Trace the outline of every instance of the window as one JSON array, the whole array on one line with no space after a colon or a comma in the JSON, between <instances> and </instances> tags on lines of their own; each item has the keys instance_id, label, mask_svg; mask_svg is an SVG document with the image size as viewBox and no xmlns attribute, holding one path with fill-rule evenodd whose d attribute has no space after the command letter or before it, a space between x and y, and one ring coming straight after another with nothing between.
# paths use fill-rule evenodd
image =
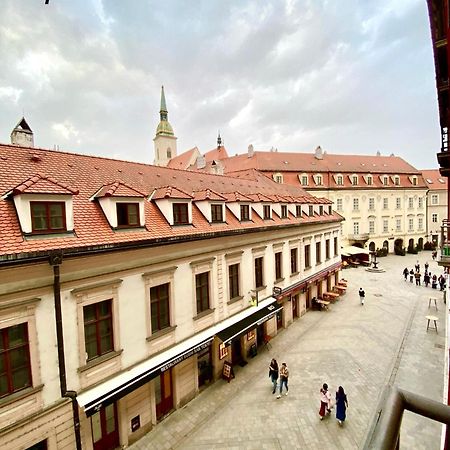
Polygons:
<instances>
[{"instance_id":1,"label":"window","mask_svg":"<svg viewBox=\"0 0 450 450\"><path fill-rule=\"evenodd\" d=\"M302 213L301 209L301 205L296 205L296 217L301 217Z\"/></svg>"},{"instance_id":2,"label":"window","mask_svg":"<svg viewBox=\"0 0 450 450\"><path fill-rule=\"evenodd\" d=\"M383 176L382 181L383 179L383 185L387 186L389 183L388 177L387 176Z\"/></svg>"},{"instance_id":3,"label":"window","mask_svg":"<svg viewBox=\"0 0 450 450\"><path fill-rule=\"evenodd\" d=\"M296 274L298 271L298 252L297 248L293 248L290 252L290 259L291 271L291 275L294 274Z\"/></svg>"},{"instance_id":4,"label":"window","mask_svg":"<svg viewBox=\"0 0 450 450\"><path fill-rule=\"evenodd\" d=\"M383 198L383 209L388 209L388 198Z\"/></svg>"},{"instance_id":5,"label":"window","mask_svg":"<svg viewBox=\"0 0 450 450\"><path fill-rule=\"evenodd\" d=\"M117 221L118 227L135 227L139 226L139 205L136 203L116 203L117 217Z\"/></svg>"},{"instance_id":6,"label":"window","mask_svg":"<svg viewBox=\"0 0 450 450\"><path fill-rule=\"evenodd\" d=\"M396 230L397 232L401 232L402 229L401 224L401 220L402 219L398 218L396 220Z\"/></svg>"},{"instance_id":7,"label":"window","mask_svg":"<svg viewBox=\"0 0 450 450\"><path fill-rule=\"evenodd\" d=\"M150 295L151 323L151 327L152 333L155 333L166 328L170 326L170 314L169 291L170 283L166 283L161 285L155 286L150 288Z\"/></svg>"},{"instance_id":8,"label":"window","mask_svg":"<svg viewBox=\"0 0 450 450\"><path fill-rule=\"evenodd\" d=\"M24 450L46 450L48 449L47 442L47 438L46 440L42 441L39 442Z\"/></svg>"},{"instance_id":9,"label":"window","mask_svg":"<svg viewBox=\"0 0 450 450\"><path fill-rule=\"evenodd\" d=\"M231 299L239 297L240 293L239 280L239 264L233 264L229 266L228 277L229 275L229 298Z\"/></svg>"},{"instance_id":10,"label":"window","mask_svg":"<svg viewBox=\"0 0 450 450\"><path fill-rule=\"evenodd\" d=\"M388 233L389 229L389 223L388 219L383 219L383 233Z\"/></svg>"},{"instance_id":11,"label":"window","mask_svg":"<svg viewBox=\"0 0 450 450\"><path fill-rule=\"evenodd\" d=\"M280 280L282 277L282 252L278 252L276 253L275 254L275 278L276 280Z\"/></svg>"},{"instance_id":12,"label":"window","mask_svg":"<svg viewBox=\"0 0 450 450\"><path fill-rule=\"evenodd\" d=\"M353 211L358 211L359 209L359 199L357 198L353 198Z\"/></svg>"},{"instance_id":13,"label":"window","mask_svg":"<svg viewBox=\"0 0 450 450\"><path fill-rule=\"evenodd\" d=\"M325 242L326 258L327 260L330 259L330 241L328 238Z\"/></svg>"},{"instance_id":14,"label":"window","mask_svg":"<svg viewBox=\"0 0 450 450\"><path fill-rule=\"evenodd\" d=\"M312 205L309 205L308 210L308 214L310 217L313 216L314 212L313 207Z\"/></svg>"},{"instance_id":15,"label":"window","mask_svg":"<svg viewBox=\"0 0 450 450\"><path fill-rule=\"evenodd\" d=\"M409 209L413 209L414 205L414 201L413 197L409 197L408 200L408 207Z\"/></svg>"},{"instance_id":16,"label":"window","mask_svg":"<svg viewBox=\"0 0 450 450\"><path fill-rule=\"evenodd\" d=\"M343 199L340 198L336 200L336 207L337 211L342 211L343 207Z\"/></svg>"},{"instance_id":17,"label":"window","mask_svg":"<svg viewBox=\"0 0 450 450\"><path fill-rule=\"evenodd\" d=\"M402 198L398 197L396 199L396 209L401 209L401 199Z\"/></svg>"},{"instance_id":18,"label":"window","mask_svg":"<svg viewBox=\"0 0 450 450\"><path fill-rule=\"evenodd\" d=\"M287 205L281 205L281 218L287 218L288 216L288 212Z\"/></svg>"},{"instance_id":19,"label":"window","mask_svg":"<svg viewBox=\"0 0 450 450\"><path fill-rule=\"evenodd\" d=\"M262 288L263 286L264 281L263 272L263 257L257 257L259 258L255 258L254 264L255 274L255 288Z\"/></svg>"},{"instance_id":20,"label":"window","mask_svg":"<svg viewBox=\"0 0 450 450\"><path fill-rule=\"evenodd\" d=\"M353 225L353 231L354 235L358 235L359 233L359 222L354 222Z\"/></svg>"},{"instance_id":21,"label":"window","mask_svg":"<svg viewBox=\"0 0 450 450\"><path fill-rule=\"evenodd\" d=\"M369 210L373 211L375 208L375 198L371 197L369 199Z\"/></svg>"},{"instance_id":22,"label":"window","mask_svg":"<svg viewBox=\"0 0 450 450\"><path fill-rule=\"evenodd\" d=\"M328 207L328 214L330 214L331 216L332 212L332 207L330 204Z\"/></svg>"},{"instance_id":23,"label":"window","mask_svg":"<svg viewBox=\"0 0 450 450\"><path fill-rule=\"evenodd\" d=\"M204 311L208 310L210 306L209 299L209 272L204 272L196 275L196 293L197 315Z\"/></svg>"},{"instance_id":24,"label":"window","mask_svg":"<svg viewBox=\"0 0 450 450\"><path fill-rule=\"evenodd\" d=\"M301 183L303 186L307 186L308 184L308 176L306 175L302 175L301 178Z\"/></svg>"},{"instance_id":25,"label":"window","mask_svg":"<svg viewBox=\"0 0 450 450\"><path fill-rule=\"evenodd\" d=\"M352 178L352 185L357 185L358 183L358 177L357 175L353 175Z\"/></svg>"},{"instance_id":26,"label":"window","mask_svg":"<svg viewBox=\"0 0 450 450\"><path fill-rule=\"evenodd\" d=\"M321 244L320 242L316 242L316 264L320 264L321 262Z\"/></svg>"},{"instance_id":27,"label":"window","mask_svg":"<svg viewBox=\"0 0 450 450\"><path fill-rule=\"evenodd\" d=\"M417 177L413 176L415 177L412 177L412 183L413 185L417 185Z\"/></svg>"},{"instance_id":28,"label":"window","mask_svg":"<svg viewBox=\"0 0 450 450\"><path fill-rule=\"evenodd\" d=\"M280 174L276 175L275 175L274 179L276 183L281 183L283 182L283 178L282 175L278 175Z\"/></svg>"},{"instance_id":29,"label":"window","mask_svg":"<svg viewBox=\"0 0 450 450\"><path fill-rule=\"evenodd\" d=\"M265 220L267 220L271 219L271 210L270 205L263 205L263 215Z\"/></svg>"},{"instance_id":30,"label":"window","mask_svg":"<svg viewBox=\"0 0 450 450\"><path fill-rule=\"evenodd\" d=\"M250 220L249 211L249 205L240 205L241 222L242 221L246 221Z\"/></svg>"},{"instance_id":31,"label":"window","mask_svg":"<svg viewBox=\"0 0 450 450\"><path fill-rule=\"evenodd\" d=\"M374 234L375 232L375 221L373 220L369 220L369 232L370 234Z\"/></svg>"},{"instance_id":32,"label":"window","mask_svg":"<svg viewBox=\"0 0 450 450\"><path fill-rule=\"evenodd\" d=\"M337 256L338 254L338 238L336 237L334 237L334 255Z\"/></svg>"},{"instance_id":33,"label":"window","mask_svg":"<svg viewBox=\"0 0 450 450\"><path fill-rule=\"evenodd\" d=\"M174 203L173 206L173 211L174 225L180 225L187 224L189 223L188 208L188 204L186 203Z\"/></svg>"},{"instance_id":34,"label":"window","mask_svg":"<svg viewBox=\"0 0 450 450\"><path fill-rule=\"evenodd\" d=\"M419 197L418 200L418 208L421 209L423 208L423 197Z\"/></svg>"},{"instance_id":35,"label":"window","mask_svg":"<svg viewBox=\"0 0 450 450\"><path fill-rule=\"evenodd\" d=\"M36 233L66 231L65 210L65 202L30 202L32 227L32 232Z\"/></svg>"},{"instance_id":36,"label":"window","mask_svg":"<svg viewBox=\"0 0 450 450\"><path fill-rule=\"evenodd\" d=\"M434 205L438 205L438 194L432 194L431 197L431 204Z\"/></svg>"},{"instance_id":37,"label":"window","mask_svg":"<svg viewBox=\"0 0 450 450\"><path fill-rule=\"evenodd\" d=\"M310 245L308 244L304 246L305 262L305 268L307 268L311 267L310 254Z\"/></svg>"},{"instance_id":38,"label":"window","mask_svg":"<svg viewBox=\"0 0 450 450\"><path fill-rule=\"evenodd\" d=\"M337 185L343 185L343 177L342 175L338 175L337 178Z\"/></svg>"},{"instance_id":39,"label":"window","mask_svg":"<svg viewBox=\"0 0 450 450\"><path fill-rule=\"evenodd\" d=\"M418 219L418 230L421 231L423 230L423 219L424 218L420 217Z\"/></svg>"},{"instance_id":40,"label":"window","mask_svg":"<svg viewBox=\"0 0 450 450\"><path fill-rule=\"evenodd\" d=\"M222 205L218 204L212 204L211 207L211 220L214 224L215 223L223 222L223 209Z\"/></svg>"},{"instance_id":41,"label":"window","mask_svg":"<svg viewBox=\"0 0 450 450\"><path fill-rule=\"evenodd\" d=\"M373 183L373 178L370 174L368 177L367 175L367 185L372 185Z\"/></svg>"},{"instance_id":42,"label":"window","mask_svg":"<svg viewBox=\"0 0 450 450\"><path fill-rule=\"evenodd\" d=\"M409 218L408 221L408 231L413 231L414 227L414 220L413 218Z\"/></svg>"},{"instance_id":43,"label":"window","mask_svg":"<svg viewBox=\"0 0 450 450\"><path fill-rule=\"evenodd\" d=\"M438 215L437 213L433 213L432 216L432 221L433 223L437 223L438 221Z\"/></svg>"},{"instance_id":44,"label":"window","mask_svg":"<svg viewBox=\"0 0 450 450\"><path fill-rule=\"evenodd\" d=\"M106 300L101 302L96 303L83 307L85 343L85 347L88 361L92 359L113 351L113 333L112 310L112 300Z\"/></svg>"},{"instance_id":45,"label":"window","mask_svg":"<svg viewBox=\"0 0 450 450\"><path fill-rule=\"evenodd\" d=\"M323 185L323 180L322 175L317 175L316 178L316 184L320 186Z\"/></svg>"},{"instance_id":46,"label":"window","mask_svg":"<svg viewBox=\"0 0 450 450\"><path fill-rule=\"evenodd\" d=\"M397 176L395 176L394 179L394 185L399 186L400 184L400 178Z\"/></svg>"},{"instance_id":47,"label":"window","mask_svg":"<svg viewBox=\"0 0 450 450\"><path fill-rule=\"evenodd\" d=\"M6 396L18 391L32 386L31 367L29 346L28 329L27 323L23 323L0 330L0 397Z\"/></svg>"},{"instance_id":48,"label":"window","mask_svg":"<svg viewBox=\"0 0 450 450\"><path fill-rule=\"evenodd\" d=\"M323 216L322 215L324 214L323 205L319 205L319 215Z\"/></svg>"}]
</instances>

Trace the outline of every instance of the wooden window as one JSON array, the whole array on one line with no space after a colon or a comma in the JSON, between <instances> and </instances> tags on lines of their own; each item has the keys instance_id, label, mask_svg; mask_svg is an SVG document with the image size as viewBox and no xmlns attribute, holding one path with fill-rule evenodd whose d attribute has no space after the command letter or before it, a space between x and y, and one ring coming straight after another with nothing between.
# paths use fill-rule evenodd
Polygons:
<instances>
[{"instance_id":1,"label":"wooden window","mask_svg":"<svg viewBox=\"0 0 450 450\"><path fill-rule=\"evenodd\" d=\"M336 237L334 237L334 255L337 256L338 254L338 238Z\"/></svg>"},{"instance_id":2,"label":"wooden window","mask_svg":"<svg viewBox=\"0 0 450 450\"><path fill-rule=\"evenodd\" d=\"M328 214L330 214L331 216L332 212L332 207L330 204L328 207Z\"/></svg>"},{"instance_id":3,"label":"wooden window","mask_svg":"<svg viewBox=\"0 0 450 450\"><path fill-rule=\"evenodd\" d=\"M218 204L215 204L211 205L211 214L212 222L223 222L223 209L222 205Z\"/></svg>"},{"instance_id":4,"label":"wooden window","mask_svg":"<svg viewBox=\"0 0 450 450\"><path fill-rule=\"evenodd\" d=\"M239 282L239 264L234 264L229 266L229 298L232 299L238 297L239 297L240 293Z\"/></svg>"},{"instance_id":5,"label":"wooden window","mask_svg":"<svg viewBox=\"0 0 450 450\"><path fill-rule=\"evenodd\" d=\"M371 185L373 184L373 180L372 176L368 176L367 179L367 185Z\"/></svg>"},{"instance_id":6,"label":"wooden window","mask_svg":"<svg viewBox=\"0 0 450 450\"><path fill-rule=\"evenodd\" d=\"M170 283L166 283L161 285L155 286L150 288L150 298L151 302L150 306L151 312L151 321L152 333L154 333L164 329L170 326L170 300L169 296L170 288Z\"/></svg>"},{"instance_id":7,"label":"wooden window","mask_svg":"<svg viewBox=\"0 0 450 450\"><path fill-rule=\"evenodd\" d=\"M302 180L301 184L304 186L307 186L308 184L308 176L306 175L302 175Z\"/></svg>"},{"instance_id":8,"label":"wooden window","mask_svg":"<svg viewBox=\"0 0 450 450\"><path fill-rule=\"evenodd\" d=\"M263 215L265 220L267 220L271 219L271 210L270 205L263 205Z\"/></svg>"},{"instance_id":9,"label":"wooden window","mask_svg":"<svg viewBox=\"0 0 450 450\"><path fill-rule=\"evenodd\" d=\"M388 178L389 177L385 176L383 178L383 185L387 186L389 181L388 182Z\"/></svg>"},{"instance_id":10,"label":"wooden window","mask_svg":"<svg viewBox=\"0 0 450 450\"><path fill-rule=\"evenodd\" d=\"M305 258L304 256L305 262L305 268L307 268L311 267L310 254L310 246L308 243L304 248Z\"/></svg>"},{"instance_id":11,"label":"wooden window","mask_svg":"<svg viewBox=\"0 0 450 450\"><path fill-rule=\"evenodd\" d=\"M352 178L352 185L357 185L358 183L358 177L355 175L353 175Z\"/></svg>"},{"instance_id":12,"label":"wooden window","mask_svg":"<svg viewBox=\"0 0 450 450\"><path fill-rule=\"evenodd\" d=\"M323 216L322 215L324 214L324 210L322 205L320 205L319 208L319 215Z\"/></svg>"},{"instance_id":13,"label":"wooden window","mask_svg":"<svg viewBox=\"0 0 450 450\"><path fill-rule=\"evenodd\" d=\"M249 205L240 205L241 222L242 221L246 221L250 220L249 213Z\"/></svg>"},{"instance_id":14,"label":"wooden window","mask_svg":"<svg viewBox=\"0 0 450 450\"><path fill-rule=\"evenodd\" d=\"M326 251L326 258L327 260L330 259L330 241L328 238L325 243L326 243L325 249Z\"/></svg>"},{"instance_id":15,"label":"wooden window","mask_svg":"<svg viewBox=\"0 0 450 450\"><path fill-rule=\"evenodd\" d=\"M254 266L255 272L255 288L259 288L263 287L264 280L263 273L263 257L257 257L259 258L255 258Z\"/></svg>"},{"instance_id":16,"label":"wooden window","mask_svg":"<svg viewBox=\"0 0 450 450\"><path fill-rule=\"evenodd\" d=\"M139 207L138 203L116 203L117 213L118 227L135 227L139 226Z\"/></svg>"},{"instance_id":17,"label":"wooden window","mask_svg":"<svg viewBox=\"0 0 450 450\"><path fill-rule=\"evenodd\" d=\"M29 348L28 327L26 322L0 330L0 397L3 397L26 388L32 386L31 366Z\"/></svg>"},{"instance_id":18,"label":"wooden window","mask_svg":"<svg viewBox=\"0 0 450 450\"><path fill-rule=\"evenodd\" d=\"M276 252L275 255L275 279L278 280L282 278L282 252Z\"/></svg>"},{"instance_id":19,"label":"wooden window","mask_svg":"<svg viewBox=\"0 0 450 450\"><path fill-rule=\"evenodd\" d=\"M281 218L287 218L288 216L288 210L286 205L281 205Z\"/></svg>"},{"instance_id":20,"label":"wooden window","mask_svg":"<svg viewBox=\"0 0 450 450\"><path fill-rule=\"evenodd\" d=\"M343 177L344 176L341 175L337 176L337 185L343 185Z\"/></svg>"},{"instance_id":21,"label":"wooden window","mask_svg":"<svg viewBox=\"0 0 450 450\"><path fill-rule=\"evenodd\" d=\"M308 214L310 217L313 216L314 212L312 204L311 206L310 204L308 208L309 212Z\"/></svg>"},{"instance_id":22,"label":"wooden window","mask_svg":"<svg viewBox=\"0 0 450 450\"><path fill-rule=\"evenodd\" d=\"M85 347L88 361L92 359L113 351L113 335L112 300L107 300L96 303L83 307L85 342Z\"/></svg>"},{"instance_id":23,"label":"wooden window","mask_svg":"<svg viewBox=\"0 0 450 450\"><path fill-rule=\"evenodd\" d=\"M321 262L321 244L322 243L318 242L316 244L316 264L320 264Z\"/></svg>"},{"instance_id":24,"label":"wooden window","mask_svg":"<svg viewBox=\"0 0 450 450\"><path fill-rule=\"evenodd\" d=\"M66 230L65 209L65 202L30 202L32 225L32 231L35 233L50 233L64 231Z\"/></svg>"},{"instance_id":25,"label":"wooden window","mask_svg":"<svg viewBox=\"0 0 450 450\"><path fill-rule=\"evenodd\" d=\"M296 205L296 217L301 217L302 214L301 205Z\"/></svg>"},{"instance_id":26,"label":"wooden window","mask_svg":"<svg viewBox=\"0 0 450 450\"><path fill-rule=\"evenodd\" d=\"M188 204L186 203L174 203L173 206L173 213L174 225L180 225L189 224L188 208Z\"/></svg>"},{"instance_id":27,"label":"wooden window","mask_svg":"<svg viewBox=\"0 0 450 450\"><path fill-rule=\"evenodd\" d=\"M210 308L209 297L209 272L205 272L196 275L196 292L197 314L198 314L209 309Z\"/></svg>"},{"instance_id":28,"label":"wooden window","mask_svg":"<svg viewBox=\"0 0 450 450\"><path fill-rule=\"evenodd\" d=\"M298 272L298 252L297 248L293 248L290 252L290 256L291 274L294 274Z\"/></svg>"}]
</instances>

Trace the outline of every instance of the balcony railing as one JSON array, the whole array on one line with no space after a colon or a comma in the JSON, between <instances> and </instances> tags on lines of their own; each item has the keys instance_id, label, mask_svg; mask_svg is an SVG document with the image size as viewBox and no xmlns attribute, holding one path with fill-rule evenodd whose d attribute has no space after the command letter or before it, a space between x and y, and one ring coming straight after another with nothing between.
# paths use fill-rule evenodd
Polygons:
<instances>
[{"instance_id":1,"label":"balcony railing","mask_svg":"<svg viewBox=\"0 0 450 450\"><path fill-rule=\"evenodd\" d=\"M398 388L387 386L384 391L377 412L375 420L365 442L363 450L400 450L400 431L404 409L445 424L450 425L450 407L444 404ZM450 433L448 425L446 431L446 449L450 442Z\"/></svg>"}]
</instances>

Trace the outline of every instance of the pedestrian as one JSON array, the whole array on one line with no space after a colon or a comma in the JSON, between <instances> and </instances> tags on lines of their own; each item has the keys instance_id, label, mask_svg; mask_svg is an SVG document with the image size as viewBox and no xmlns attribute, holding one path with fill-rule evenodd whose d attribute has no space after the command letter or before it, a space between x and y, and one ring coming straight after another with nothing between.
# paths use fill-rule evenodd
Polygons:
<instances>
[{"instance_id":1,"label":"pedestrian","mask_svg":"<svg viewBox=\"0 0 450 450\"><path fill-rule=\"evenodd\" d=\"M413 275L415 276L416 286L420 286L421 284L421 276L420 272L417 272Z\"/></svg>"},{"instance_id":2,"label":"pedestrian","mask_svg":"<svg viewBox=\"0 0 450 450\"><path fill-rule=\"evenodd\" d=\"M336 418L338 421L339 425L342 425L346 418L346 410L348 406L348 402L347 397L342 386L339 386L338 390L336 393Z\"/></svg>"},{"instance_id":3,"label":"pedestrian","mask_svg":"<svg viewBox=\"0 0 450 450\"><path fill-rule=\"evenodd\" d=\"M413 269L411 269L409 273L410 275L410 282L413 283L414 273Z\"/></svg>"},{"instance_id":4,"label":"pedestrian","mask_svg":"<svg viewBox=\"0 0 450 450\"><path fill-rule=\"evenodd\" d=\"M437 289L437 277L435 273L432 277L432 287L433 289Z\"/></svg>"},{"instance_id":5,"label":"pedestrian","mask_svg":"<svg viewBox=\"0 0 450 450\"><path fill-rule=\"evenodd\" d=\"M359 296L361 305L364 305L365 296L365 292L362 287L359 290Z\"/></svg>"},{"instance_id":6,"label":"pedestrian","mask_svg":"<svg viewBox=\"0 0 450 450\"><path fill-rule=\"evenodd\" d=\"M409 275L409 271L406 267L403 272L403 273L405 280L406 281L407 281L408 273Z\"/></svg>"},{"instance_id":7,"label":"pedestrian","mask_svg":"<svg viewBox=\"0 0 450 450\"><path fill-rule=\"evenodd\" d=\"M430 275L427 271L424 275L423 280L426 287L428 287L428 286L430 282Z\"/></svg>"},{"instance_id":8,"label":"pedestrian","mask_svg":"<svg viewBox=\"0 0 450 450\"><path fill-rule=\"evenodd\" d=\"M331 411L330 406L331 396L329 392L328 391L328 386L325 382L320 390L320 401L321 401L319 413L320 419L321 421L325 415L330 413Z\"/></svg>"},{"instance_id":9,"label":"pedestrian","mask_svg":"<svg viewBox=\"0 0 450 450\"><path fill-rule=\"evenodd\" d=\"M288 381L289 373L286 362L283 362L280 371L280 387L279 394L276 398L280 398L282 394L283 386L283 384L286 388L286 392L285 394L287 397L288 393Z\"/></svg>"},{"instance_id":10,"label":"pedestrian","mask_svg":"<svg viewBox=\"0 0 450 450\"><path fill-rule=\"evenodd\" d=\"M444 291L445 289L445 277L441 274L438 280L439 282L440 287L440 291Z\"/></svg>"},{"instance_id":11,"label":"pedestrian","mask_svg":"<svg viewBox=\"0 0 450 450\"><path fill-rule=\"evenodd\" d=\"M273 386L272 394L275 394L277 386L277 382L279 377L279 368L276 359L272 359L270 364L269 367L269 376L271 379Z\"/></svg>"},{"instance_id":12,"label":"pedestrian","mask_svg":"<svg viewBox=\"0 0 450 450\"><path fill-rule=\"evenodd\" d=\"M432 254L432 259L435 260L437 256L437 251L433 251Z\"/></svg>"},{"instance_id":13,"label":"pedestrian","mask_svg":"<svg viewBox=\"0 0 450 450\"><path fill-rule=\"evenodd\" d=\"M425 269L425 272L427 272L429 267L429 263L427 262L426 261L424 265Z\"/></svg>"},{"instance_id":14,"label":"pedestrian","mask_svg":"<svg viewBox=\"0 0 450 450\"><path fill-rule=\"evenodd\" d=\"M420 265L418 259L415 265L415 271L418 272L420 271Z\"/></svg>"}]
</instances>

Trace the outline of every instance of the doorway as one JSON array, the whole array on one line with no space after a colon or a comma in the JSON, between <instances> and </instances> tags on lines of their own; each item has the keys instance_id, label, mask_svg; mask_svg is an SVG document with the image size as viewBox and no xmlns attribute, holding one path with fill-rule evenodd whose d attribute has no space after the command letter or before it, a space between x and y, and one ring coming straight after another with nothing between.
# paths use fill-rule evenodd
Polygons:
<instances>
[{"instance_id":1,"label":"doorway","mask_svg":"<svg viewBox=\"0 0 450 450\"><path fill-rule=\"evenodd\" d=\"M120 447L118 425L116 402L112 404L102 408L91 417L93 445L94 450L113 450Z\"/></svg>"},{"instance_id":2,"label":"doorway","mask_svg":"<svg viewBox=\"0 0 450 450\"><path fill-rule=\"evenodd\" d=\"M306 290L306 308L309 309L311 308L311 290L309 286Z\"/></svg>"},{"instance_id":3,"label":"doorway","mask_svg":"<svg viewBox=\"0 0 450 450\"><path fill-rule=\"evenodd\" d=\"M232 355L232 364L233 366L239 364L243 361L241 346L241 338L237 338L232 341L231 345Z\"/></svg>"},{"instance_id":4,"label":"doorway","mask_svg":"<svg viewBox=\"0 0 450 450\"><path fill-rule=\"evenodd\" d=\"M294 319L299 317L299 294L296 294L291 297L292 310L292 314Z\"/></svg>"},{"instance_id":5,"label":"doorway","mask_svg":"<svg viewBox=\"0 0 450 450\"><path fill-rule=\"evenodd\" d=\"M197 357L198 375L198 384L199 388L205 385L210 383L212 380L212 365L211 350L211 346L209 346L201 352L200 351Z\"/></svg>"},{"instance_id":6,"label":"doorway","mask_svg":"<svg viewBox=\"0 0 450 450\"><path fill-rule=\"evenodd\" d=\"M169 369L156 378L154 383L155 387L156 411L156 417L158 421L161 419L169 412L173 409L173 398L172 381L171 370Z\"/></svg>"}]
</instances>

